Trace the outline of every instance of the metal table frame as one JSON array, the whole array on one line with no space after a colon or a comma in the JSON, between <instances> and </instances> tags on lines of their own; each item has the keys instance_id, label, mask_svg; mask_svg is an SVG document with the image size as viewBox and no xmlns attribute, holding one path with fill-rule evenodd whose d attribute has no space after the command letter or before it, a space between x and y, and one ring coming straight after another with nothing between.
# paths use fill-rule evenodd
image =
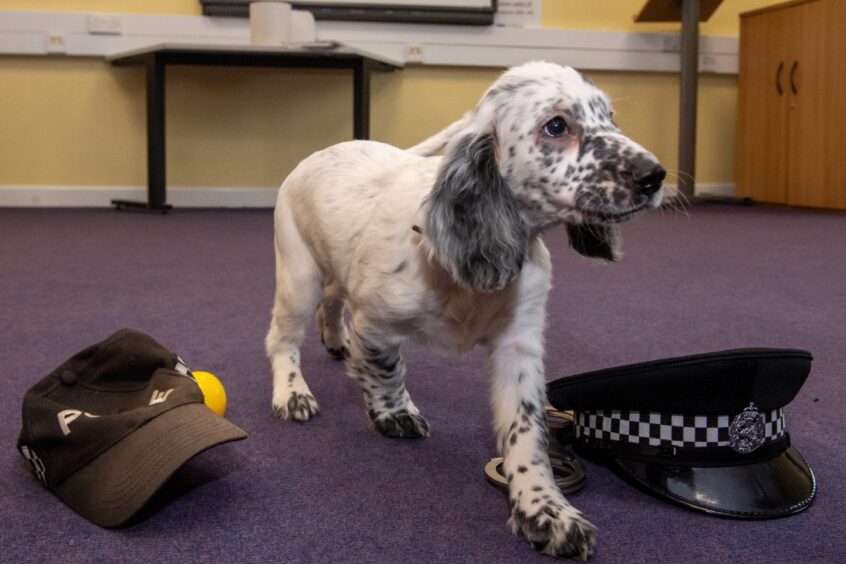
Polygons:
<instances>
[{"instance_id":1,"label":"metal table frame","mask_svg":"<svg viewBox=\"0 0 846 564\"><path fill-rule=\"evenodd\" d=\"M707 20L719 6L723 0L647 0L646 4L635 18L635 22L660 22L681 21L680 56L680 88L678 190L686 198L691 201L695 199L695 181L698 79L699 71L699 22Z\"/></svg>"},{"instance_id":2,"label":"metal table frame","mask_svg":"<svg viewBox=\"0 0 846 564\"><path fill-rule=\"evenodd\" d=\"M682 12L681 51L680 96L679 133L679 191L689 199L693 199L695 194L697 112L698 77L699 73L699 33L700 5L699 0L682 0L681 5Z\"/></svg>"},{"instance_id":3,"label":"metal table frame","mask_svg":"<svg viewBox=\"0 0 846 564\"><path fill-rule=\"evenodd\" d=\"M146 73L146 94L148 197L146 202L122 200L112 200L112 204L120 208L135 208L165 212L173 207L167 203L166 188L165 70L168 65L187 65L339 69L351 70L353 77L353 138L358 139L368 139L370 131L370 74L372 70L395 70L396 66L355 52L332 50L261 50L253 48L241 48L158 46L152 48L110 57L111 63L117 66L144 65Z\"/></svg>"}]
</instances>

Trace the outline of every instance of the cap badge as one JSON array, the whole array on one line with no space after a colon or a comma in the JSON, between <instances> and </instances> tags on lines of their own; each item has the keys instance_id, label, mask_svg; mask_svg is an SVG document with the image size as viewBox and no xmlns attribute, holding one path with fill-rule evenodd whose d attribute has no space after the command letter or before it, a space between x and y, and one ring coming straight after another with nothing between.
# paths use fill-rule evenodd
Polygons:
<instances>
[{"instance_id":1,"label":"cap badge","mask_svg":"<svg viewBox=\"0 0 846 564\"><path fill-rule=\"evenodd\" d=\"M750 453L754 451L763 444L765 437L765 428L763 418L753 403L744 409L744 411L735 417L729 429L729 445L735 451L742 454Z\"/></svg>"}]
</instances>

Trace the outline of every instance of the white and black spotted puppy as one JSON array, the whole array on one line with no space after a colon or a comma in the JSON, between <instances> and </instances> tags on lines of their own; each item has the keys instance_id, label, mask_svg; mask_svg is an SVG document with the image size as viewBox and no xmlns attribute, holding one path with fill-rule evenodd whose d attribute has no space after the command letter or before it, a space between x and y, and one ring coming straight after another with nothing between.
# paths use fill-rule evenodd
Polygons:
<instances>
[{"instance_id":1,"label":"white and black spotted puppy","mask_svg":"<svg viewBox=\"0 0 846 564\"><path fill-rule=\"evenodd\" d=\"M410 337L460 353L480 344L487 347L495 431L509 484L512 530L547 554L585 559L593 553L595 528L556 489L548 457L545 419L544 330L546 301L550 288L550 258L541 236L546 227L566 223L572 247L581 254L608 260L618 258L616 224L660 203L664 171L652 154L622 134L614 123L609 98L574 69L536 61L506 71L484 95L474 112L416 148L403 150L377 142L355 141L334 145L303 160L280 187L275 213L276 290L272 321L265 345L273 368L273 410L278 417L303 421L315 416L319 408L303 377L298 349L316 309L322 340L331 355L345 359L349 375L360 384L368 415L381 433L390 437L427 437L430 428L405 388L405 367L399 349ZM351 327L344 325L344 306L350 311ZM445 146L444 157L425 156Z\"/></svg>"}]
</instances>

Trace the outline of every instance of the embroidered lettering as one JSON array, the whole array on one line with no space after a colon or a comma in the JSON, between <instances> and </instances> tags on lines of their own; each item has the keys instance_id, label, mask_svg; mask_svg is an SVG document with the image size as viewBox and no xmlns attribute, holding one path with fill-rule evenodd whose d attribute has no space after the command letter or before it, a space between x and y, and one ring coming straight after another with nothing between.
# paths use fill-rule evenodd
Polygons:
<instances>
[{"instance_id":1,"label":"embroidered lettering","mask_svg":"<svg viewBox=\"0 0 846 564\"><path fill-rule=\"evenodd\" d=\"M154 390L149 404L151 406L166 401L168 397L174 390L173 388L167 390L163 392L158 390Z\"/></svg>"},{"instance_id":2,"label":"embroidered lettering","mask_svg":"<svg viewBox=\"0 0 846 564\"><path fill-rule=\"evenodd\" d=\"M89 418L97 418L99 416L78 410L70 409L68 410L64 410L58 413L57 416L63 435L67 436L70 432L69 424L83 415Z\"/></svg>"},{"instance_id":3,"label":"embroidered lettering","mask_svg":"<svg viewBox=\"0 0 846 564\"><path fill-rule=\"evenodd\" d=\"M78 410L63 410L57 414L58 419L60 427L63 433L66 437L70 432L69 424L75 420L82 415L82 411Z\"/></svg>"}]
</instances>

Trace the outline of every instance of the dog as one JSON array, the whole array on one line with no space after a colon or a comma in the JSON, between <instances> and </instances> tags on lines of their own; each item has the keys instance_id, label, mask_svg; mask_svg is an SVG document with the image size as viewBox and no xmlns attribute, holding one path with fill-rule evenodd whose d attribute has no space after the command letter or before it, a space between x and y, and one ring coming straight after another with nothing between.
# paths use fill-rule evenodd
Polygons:
<instances>
[{"instance_id":1,"label":"dog","mask_svg":"<svg viewBox=\"0 0 846 564\"><path fill-rule=\"evenodd\" d=\"M378 431L387 437L410 438L429 436L429 426L404 386L406 371L399 346L411 338L458 353L480 344L487 347L494 429L509 486L511 530L546 554L587 560L595 547L595 528L557 490L549 462L545 414L544 339L545 309L551 285L550 255L540 236L549 227L565 223L571 247L582 255L612 262L620 257L617 224L660 204L665 172L654 155L621 133L614 121L609 98L577 70L545 62L531 62L507 70L484 94L474 111L409 151L372 141L350 141L331 146L304 159L280 186L275 212L276 291L266 349L273 370L273 412L282 419L306 421L318 413L318 405L302 375L299 350L308 323L315 317L328 354L346 361L347 372L361 387L367 413ZM344 320L345 306L349 313L349 329ZM443 149L443 157L428 156Z\"/></svg>"}]
</instances>

